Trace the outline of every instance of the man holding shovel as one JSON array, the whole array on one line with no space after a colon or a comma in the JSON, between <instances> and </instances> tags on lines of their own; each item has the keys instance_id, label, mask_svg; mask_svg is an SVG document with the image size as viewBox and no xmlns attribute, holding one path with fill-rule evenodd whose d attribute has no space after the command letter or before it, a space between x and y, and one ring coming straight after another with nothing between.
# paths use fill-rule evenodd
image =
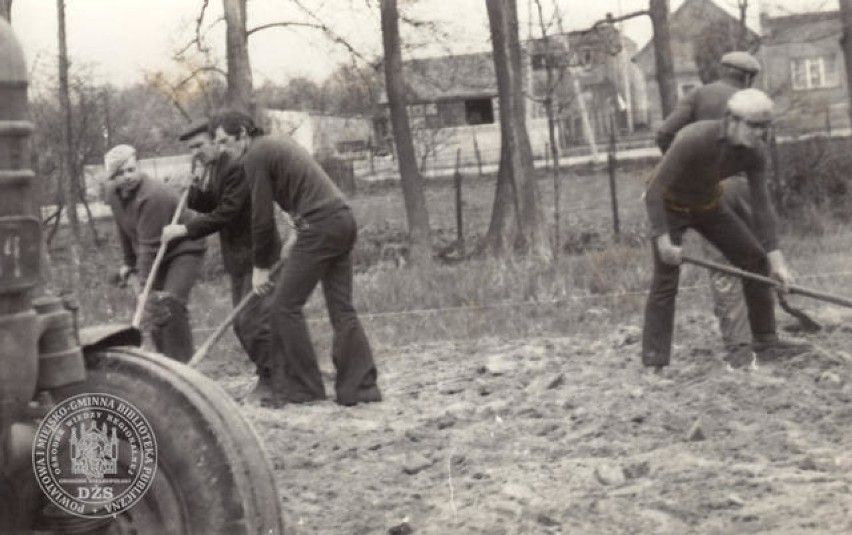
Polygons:
<instances>
[{"instance_id":1,"label":"man holding shovel","mask_svg":"<svg viewBox=\"0 0 852 535\"><path fill-rule=\"evenodd\" d=\"M647 188L645 201L653 240L654 274L645 312L642 354L643 365L659 368L669 364L674 323L675 301L679 283L679 265L682 261L681 240L686 229L693 228L723 253L730 262L740 269L775 278L783 285L789 284L791 278L778 244L775 216L770 203L765 176L767 153L765 139L772 120L773 104L767 95L757 89L745 89L734 94L727 102L727 110L724 119L693 122L680 131L656 168ZM811 348L807 343L779 339L775 322L772 287L753 281L743 281L743 288L752 335L752 349L759 354L765 351L787 355L799 354ZM722 179L745 172L751 198L753 225L752 230L722 201Z\"/></svg>"},{"instance_id":2,"label":"man holding shovel","mask_svg":"<svg viewBox=\"0 0 852 535\"><path fill-rule=\"evenodd\" d=\"M160 240L163 227L169 224L180 204L178 196L164 184L144 174L138 168L135 148L128 145L117 145L104 155L107 199L115 218L124 261L120 271L123 279L135 290L153 276L151 296L142 304L145 308L153 342L156 350L175 360L187 362L193 354L193 343L187 307L190 292L201 267L205 250L205 242L196 240L182 240L168 246ZM166 247L159 267L153 274L155 260L161 247ZM189 214L181 214L179 221L189 221Z\"/></svg>"},{"instance_id":3,"label":"man holding shovel","mask_svg":"<svg viewBox=\"0 0 852 535\"><path fill-rule=\"evenodd\" d=\"M191 126L178 137L186 143L193 158L194 179L189 188L187 206L200 214L184 224L167 225L163 230L163 241L185 238L199 239L218 232L224 268L230 279L232 306L236 307L252 289L251 281L252 265L250 189L242 167L226 153L220 153L213 142L208 121L202 121ZM252 402L272 393L271 370L269 363L270 339L268 307L256 297L234 320L234 332L255 366L258 379L256 387L244 401ZM270 238L273 257L279 257L281 245L277 231L274 227Z\"/></svg>"},{"instance_id":4,"label":"man holding shovel","mask_svg":"<svg viewBox=\"0 0 852 535\"><path fill-rule=\"evenodd\" d=\"M280 392L267 403L274 406L325 399L325 389L303 313L303 307L316 286L321 283L333 329L332 360L337 372L335 382L336 402L342 405L379 401L381 396L377 383L377 372L368 340L352 303L353 269L351 254L357 234L357 226L350 208L341 192L310 154L289 138L272 138L264 136L251 117L241 112L230 110L218 114L213 122L216 142L222 150L240 159L252 191L253 288L261 295L270 294L274 365L280 370ZM286 262L271 281L271 269L276 259L272 236L275 227L274 202L289 214L295 222L297 237Z\"/></svg>"},{"instance_id":5,"label":"man holding shovel","mask_svg":"<svg viewBox=\"0 0 852 535\"><path fill-rule=\"evenodd\" d=\"M697 121L724 118L727 108L727 102L732 95L741 90L750 87L761 68L760 63L749 52L735 51L724 54L720 61L720 78L696 89L679 100L675 109L665 120L657 132L656 141L661 151L665 154L678 132L687 125ZM751 345L751 334L747 316L747 311L739 279L713 270L710 275L714 312L718 320L726 352L725 361L732 367L736 368L751 365L755 358ZM726 203L736 214L752 228L751 211L748 182L743 173L727 178L722 182L723 192L722 202ZM702 240L702 250L707 258L717 262L724 261L723 255L706 240Z\"/></svg>"}]
</instances>

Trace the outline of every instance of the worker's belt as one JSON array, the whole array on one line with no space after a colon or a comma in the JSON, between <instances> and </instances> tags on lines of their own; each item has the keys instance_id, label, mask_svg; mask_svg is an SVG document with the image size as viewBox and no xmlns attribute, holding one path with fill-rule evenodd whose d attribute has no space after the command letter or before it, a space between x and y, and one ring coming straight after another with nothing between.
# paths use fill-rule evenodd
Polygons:
<instances>
[{"instance_id":1,"label":"worker's belt","mask_svg":"<svg viewBox=\"0 0 852 535\"><path fill-rule=\"evenodd\" d=\"M721 184L718 184L713 198L706 203L700 204L693 204L687 205L679 202L667 194L664 197L665 204L666 208L675 212L690 214L691 213L702 213L711 211L717 208L722 197L723 191Z\"/></svg>"}]
</instances>

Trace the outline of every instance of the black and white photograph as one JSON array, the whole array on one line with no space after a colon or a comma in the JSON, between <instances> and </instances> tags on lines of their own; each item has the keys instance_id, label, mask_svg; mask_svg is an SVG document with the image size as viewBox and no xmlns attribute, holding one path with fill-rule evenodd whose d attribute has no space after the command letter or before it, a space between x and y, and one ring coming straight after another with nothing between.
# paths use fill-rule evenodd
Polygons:
<instances>
[{"instance_id":1,"label":"black and white photograph","mask_svg":"<svg viewBox=\"0 0 852 535\"><path fill-rule=\"evenodd\" d=\"M838 535L852 529L852 0L133 0L0 0L0 535Z\"/></svg>"}]
</instances>

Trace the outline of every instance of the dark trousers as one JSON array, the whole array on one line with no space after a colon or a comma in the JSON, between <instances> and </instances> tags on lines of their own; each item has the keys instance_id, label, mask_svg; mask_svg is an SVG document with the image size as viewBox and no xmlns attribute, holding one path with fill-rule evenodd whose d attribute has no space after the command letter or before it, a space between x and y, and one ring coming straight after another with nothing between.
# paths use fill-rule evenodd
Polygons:
<instances>
[{"instance_id":1,"label":"dark trousers","mask_svg":"<svg viewBox=\"0 0 852 535\"><path fill-rule=\"evenodd\" d=\"M666 210L672 242L679 245L686 229L693 228L713 245L736 267L763 275L768 275L769 270L766 252L744 222L731 211L723 202L718 207L710 211L697 213L685 213ZM661 262L655 243L651 246L653 251L654 272L649 295L646 304L643 336L642 361L647 366L668 365L670 358L676 299L678 289L680 268ZM744 280L742 285L753 339L757 341L769 341L776 337L773 294L770 287L756 282Z\"/></svg>"},{"instance_id":2,"label":"dark trousers","mask_svg":"<svg viewBox=\"0 0 852 535\"><path fill-rule=\"evenodd\" d=\"M283 394L289 401L300 402L325 398L325 392L317 361L303 313L303 307L316 285L321 282L333 330L332 358L336 371L335 387L338 403L353 403L357 401L358 391L376 386L377 373L370 346L352 302L353 272L351 254L358 230L350 209L343 209L317 221L309 221L307 227L299 230L296 241L276 281L271 303L272 353L282 384Z\"/></svg>"},{"instance_id":3,"label":"dark trousers","mask_svg":"<svg viewBox=\"0 0 852 535\"><path fill-rule=\"evenodd\" d=\"M259 377L271 378L271 372L269 360L271 337L269 321L270 313L269 299L255 294L250 299L246 306L236 317L233 326L236 335L249 358L256 365L256 372ZM252 290L251 271L246 273L230 275L232 304L235 308Z\"/></svg>"},{"instance_id":4,"label":"dark trousers","mask_svg":"<svg viewBox=\"0 0 852 535\"><path fill-rule=\"evenodd\" d=\"M181 362L188 362L193 355L194 347L187 306L191 290L199 274L203 261L203 252L181 254L166 260L162 263L152 286L152 294L149 298L148 308L150 312L151 330L151 337L157 351Z\"/></svg>"}]
</instances>

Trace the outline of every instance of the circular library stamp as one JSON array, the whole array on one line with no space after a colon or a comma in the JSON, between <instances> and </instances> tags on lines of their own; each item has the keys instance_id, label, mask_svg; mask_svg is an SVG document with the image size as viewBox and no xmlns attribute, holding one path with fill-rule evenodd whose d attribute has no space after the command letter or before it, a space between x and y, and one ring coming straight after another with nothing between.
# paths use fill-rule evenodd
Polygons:
<instances>
[{"instance_id":1,"label":"circular library stamp","mask_svg":"<svg viewBox=\"0 0 852 535\"><path fill-rule=\"evenodd\" d=\"M114 516L129 509L143 497L153 483L157 466L157 444L152 428L142 413L130 403L120 397L106 393L84 393L65 399L50 410L38 427L32 449L32 464L38 484L47 497L58 507L71 514L87 517L103 517Z\"/></svg>"}]
</instances>

